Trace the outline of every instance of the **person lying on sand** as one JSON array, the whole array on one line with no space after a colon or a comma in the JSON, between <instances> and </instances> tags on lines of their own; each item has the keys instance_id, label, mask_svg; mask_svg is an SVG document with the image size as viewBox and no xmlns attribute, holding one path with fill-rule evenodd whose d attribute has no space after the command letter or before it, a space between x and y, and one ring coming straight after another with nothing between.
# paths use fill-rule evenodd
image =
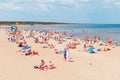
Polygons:
<instances>
[{"instance_id":1,"label":"person lying on sand","mask_svg":"<svg viewBox=\"0 0 120 80\"><path fill-rule=\"evenodd\" d=\"M59 52L56 48L55 50L54 48L55 54L59 54Z\"/></svg>"},{"instance_id":2,"label":"person lying on sand","mask_svg":"<svg viewBox=\"0 0 120 80\"><path fill-rule=\"evenodd\" d=\"M26 53L25 55L27 56L33 54L31 49L29 49Z\"/></svg>"},{"instance_id":3,"label":"person lying on sand","mask_svg":"<svg viewBox=\"0 0 120 80\"><path fill-rule=\"evenodd\" d=\"M49 61L49 65L48 68L51 69L55 69L56 68L52 62L53 61Z\"/></svg>"},{"instance_id":4,"label":"person lying on sand","mask_svg":"<svg viewBox=\"0 0 120 80\"><path fill-rule=\"evenodd\" d=\"M104 48L104 51L110 51L112 49L108 48Z\"/></svg>"},{"instance_id":5,"label":"person lying on sand","mask_svg":"<svg viewBox=\"0 0 120 80\"><path fill-rule=\"evenodd\" d=\"M66 45L69 49L75 49L76 47L77 46L73 43L70 43Z\"/></svg>"},{"instance_id":6,"label":"person lying on sand","mask_svg":"<svg viewBox=\"0 0 120 80\"><path fill-rule=\"evenodd\" d=\"M108 47L104 46L102 48L98 48L97 51L108 51L112 50Z\"/></svg>"},{"instance_id":7,"label":"person lying on sand","mask_svg":"<svg viewBox=\"0 0 120 80\"><path fill-rule=\"evenodd\" d=\"M42 58L39 68L38 66L34 66L35 69L46 70L48 70L48 65L46 65L44 60Z\"/></svg>"},{"instance_id":8,"label":"person lying on sand","mask_svg":"<svg viewBox=\"0 0 120 80\"><path fill-rule=\"evenodd\" d=\"M27 45L28 44L24 41L25 42L20 42L18 45L18 47L23 47Z\"/></svg>"},{"instance_id":9,"label":"person lying on sand","mask_svg":"<svg viewBox=\"0 0 120 80\"><path fill-rule=\"evenodd\" d=\"M46 65L44 60L42 58L39 68L38 66L34 66L35 69L46 70L51 69L55 69L56 68L52 62L53 61L49 61L49 65Z\"/></svg>"},{"instance_id":10,"label":"person lying on sand","mask_svg":"<svg viewBox=\"0 0 120 80\"><path fill-rule=\"evenodd\" d=\"M55 49L54 48L55 54L61 54L65 51L63 50L61 50Z\"/></svg>"},{"instance_id":11,"label":"person lying on sand","mask_svg":"<svg viewBox=\"0 0 120 80\"><path fill-rule=\"evenodd\" d=\"M51 49L56 47L52 44L48 44L48 47Z\"/></svg>"},{"instance_id":12,"label":"person lying on sand","mask_svg":"<svg viewBox=\"0 0 120 80\"><path fill-rule=\"evenodd\" d=\"M37 51L33 50L33 55L39 55Z\"/></svg>"},{"instance_id":13,"label":"person lying on sand","mask_svg":"<svg viewBox=\"0 0 120 80\"><path fill-rule=\"evenodd\" d=\"M33 50L33 52L30 48L26 53L25 55L27 56L30 55L39 55L37 51Z\"/></svg>"}]
</instances>

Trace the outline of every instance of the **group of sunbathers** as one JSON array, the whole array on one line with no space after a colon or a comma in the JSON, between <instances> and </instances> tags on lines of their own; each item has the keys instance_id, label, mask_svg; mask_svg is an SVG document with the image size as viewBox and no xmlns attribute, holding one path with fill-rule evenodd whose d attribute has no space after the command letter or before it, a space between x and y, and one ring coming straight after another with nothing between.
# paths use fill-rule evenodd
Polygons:
<instances>
[{"instance_id":1,"label":"group of sunbathers","mask_svg":"<svg viewBox=\"0 0 120 80\"><path fill-rule=\"evenodd\" d=\"M49 70L54 69L56 68L52 62L53 61L49 61L49 65L46 65L45 61L42 59L40 65L41 66L34 66L35 69L45 70Z\"/></svg>"}]
</instances>

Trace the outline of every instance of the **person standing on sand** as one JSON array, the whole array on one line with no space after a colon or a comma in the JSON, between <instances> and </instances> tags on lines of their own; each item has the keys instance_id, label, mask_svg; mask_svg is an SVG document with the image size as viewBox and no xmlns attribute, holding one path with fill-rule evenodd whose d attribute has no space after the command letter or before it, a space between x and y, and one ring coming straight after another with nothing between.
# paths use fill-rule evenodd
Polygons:
<instances>
[{"instance_id":1,"label":"person standing on sand","mask_svg":"<svg viewBox=\"0 0 120 80\"><path fill-rule=\"evenodd\" d=\"M115 48L118 44L116 40L114 42L114 46Z\"/></svg>"},{"instance_id":2,"label":"person standing on sand","mask_svg":"<svg viewBox=\"0 0 120 80\"><path fill-rule=\"evenodd\" d=\"M83 46L85 52L87 47L86 45L86 42L84 40Z\"/></svg>"},{"instance_id":3,"label":"person standing on sand","mask_svg":"<svg viewBox=\"0 0 120 80\"><path fill-rule=\"evenodd\" d=\"M65 61L70 59L68 49L66 47L64 50L64 59Z\"/></svg>"},{"instance_id":4,"label":"person standing on sand","mask_svg":"<svg viewBox=\"0 0 120 80\"><path fill-rule=\"evenodd\" d=\"M106 40L107 45L110 47L112 46L112 39L109 37L107 37Z\"/></svg>"}]
</instances>

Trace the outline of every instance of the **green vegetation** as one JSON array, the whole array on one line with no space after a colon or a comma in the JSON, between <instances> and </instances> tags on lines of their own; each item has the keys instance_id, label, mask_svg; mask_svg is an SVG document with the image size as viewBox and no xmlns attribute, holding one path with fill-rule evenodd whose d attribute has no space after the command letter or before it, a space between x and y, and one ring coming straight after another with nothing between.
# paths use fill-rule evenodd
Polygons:
<instances>
[{"instance_id":1,"label":"green vegetation","mask_svg":"<svg viewBox=\"0 0 120 80\"><path fill-rule=\"evenodd\" d=\"M31 22L35 24L34 25L38 26L36 25L41 26L59 26L72 25L77 25L74 23L64 23L50 22L41 22L27 21L1 21L0 24L0 26L4 25L5 26L9 26L16 25L17 22L19 26L20 25L30 25Z\"/></svg>"}]
</instances>

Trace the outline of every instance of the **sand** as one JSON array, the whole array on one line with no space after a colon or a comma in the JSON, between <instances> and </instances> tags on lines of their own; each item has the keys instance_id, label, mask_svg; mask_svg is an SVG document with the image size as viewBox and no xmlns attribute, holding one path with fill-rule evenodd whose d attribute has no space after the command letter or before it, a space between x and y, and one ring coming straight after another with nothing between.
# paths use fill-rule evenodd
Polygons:
<instances>
[{"instance_id":1,"label":"sand","mask_svg":"<svg viewBox=\"0 0 120 80\"><path fill-rule=\"evenodd\" d=\"M5 31L1 30L3 31L0 31L0 71L0 80L120 80L120 47L112 48L112 50L107 52L102 52L95 54L91 54L84 52L80 52L78 51L80 47L74 50L70 50L70 55L72 58L73 62L65 62L63 59L63 54L54 54L54 50L53 49L43 48L41 47L42 45L34 43L32 40L28 40L28 44L33 47L33 49L37 50L39 52L39 56L35 55L36 56L26 56L19 52L15 52L20 49L18 48L16 43L12 43L7 40L7 36L5 33ZM38 69L34 69L34 65L39 65L41 59L44 59L46 62L47 63L50 61L52 61L56 67L56 69L42 71ZM60 49L62 49L64 45L59 45Z\"/></svg>"}]
</instances>

